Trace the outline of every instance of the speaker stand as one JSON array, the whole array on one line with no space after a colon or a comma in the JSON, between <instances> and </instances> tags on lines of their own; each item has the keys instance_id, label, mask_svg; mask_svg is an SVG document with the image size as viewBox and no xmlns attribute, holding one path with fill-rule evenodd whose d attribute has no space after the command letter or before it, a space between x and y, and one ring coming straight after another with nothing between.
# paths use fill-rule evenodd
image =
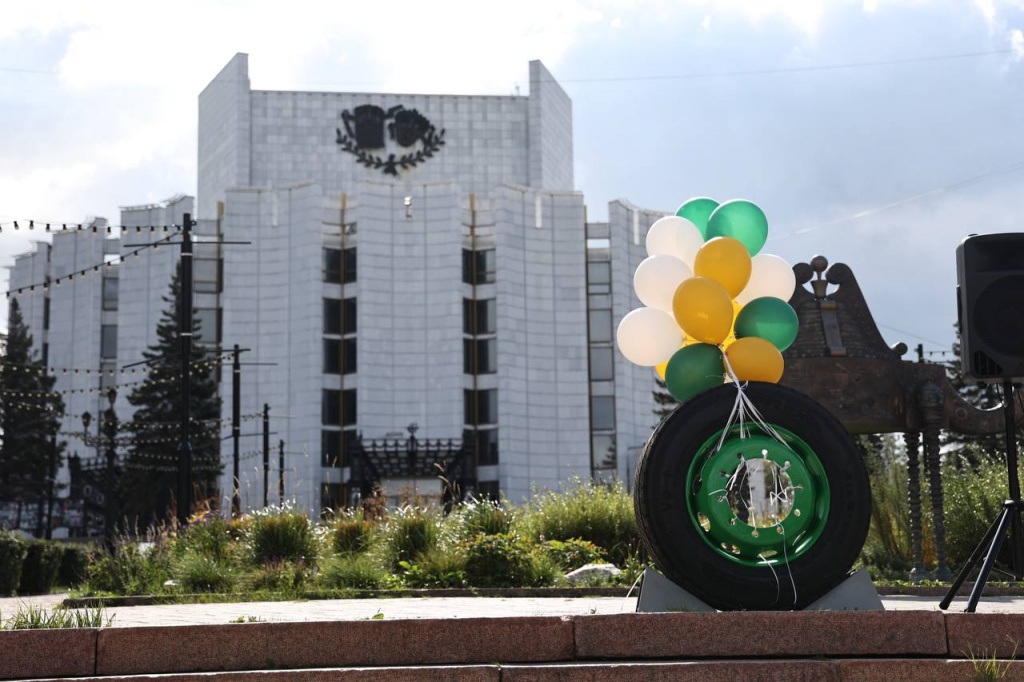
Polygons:
<instances>
[{"instance_id":1,"label":"speaker stand","mask_svg":"<svg viewBox=\"0 0 1024 682\"><path fill-rule=\"evenodd\" d=\"M1014 580L1021 581L1024 568L1024 546L1021 534L1021 513L1024 509L1019 482L1014 399L1015 387L1010 379L1003 379L1003 395L1009 498L1005 501L999 514L957 576L950 589L939 604L940 609L946 610L954 599L970 572L982 561L980 571L971 592L965 612L974 613L1008 529L1012 530L1010 537Z\"/></svg>"}]
</instances>

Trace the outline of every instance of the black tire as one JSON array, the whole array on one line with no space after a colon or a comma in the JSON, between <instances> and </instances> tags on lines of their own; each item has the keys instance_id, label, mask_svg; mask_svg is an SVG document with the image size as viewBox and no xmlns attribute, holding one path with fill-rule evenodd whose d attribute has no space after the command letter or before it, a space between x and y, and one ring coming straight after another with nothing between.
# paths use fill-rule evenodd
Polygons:
<instances>
[{"instance_id":1,"label":"black tire","mask_svg":"<svg viewBox=\"0 0 1024 682\"><path fill-rule=\"evenodd\" d=\"M867 470L849 434L830 412L803 394L783 386L751 382L744 391L767 422L791 431L812 448L825 472L831 494L827 519L816 542L787 565L775 566L775 575L769 567L744 565L723 556L706 542L687 510L686 474L701 445L725 426L736 396L736 387L726 384L701 394L683 404L661 422L649 440L635 470L634 501L641 536L658 569L671 580L711 606L723 610L744 609L757 610L800 609L822 596L845 578L864 545L870 520L871 494Z\"/></svg>"}]
</instances>

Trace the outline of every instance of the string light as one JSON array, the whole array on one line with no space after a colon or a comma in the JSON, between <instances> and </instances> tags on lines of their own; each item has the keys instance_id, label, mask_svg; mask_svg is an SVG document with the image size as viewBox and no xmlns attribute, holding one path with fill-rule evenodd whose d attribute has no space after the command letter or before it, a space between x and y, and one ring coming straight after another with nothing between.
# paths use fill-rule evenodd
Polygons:
<instances>
[{"instance_id":1,"label":"string light","mask_svg":"<svg viewBox=\"0 0 1024 682\"><path fill-rule=\"evenodd\" d=\"M182 229L181 225L173 224L141 226L111 225L104 226L107 234L111 234L112 230L127 231L134 228L138 234L144 229L152 232L161 231L165 233L172 230L177 232ZM5 227L12 227L16 230L20 230L25 219L8 222L0 222L0 232ZM94 222L88 225L90 234L100 234L99 226ZM73 224L71 231L85 232L85 224ZM35 219L28 219L27 230L36 230ZM40 221L46 232L51 232L51 222ZM60 231L68 232L68 223L61 223Z\"/></svg>"},{"instance_id":2,"label":"string light","mask_svg":"<svg viewBox=\"0 0 1024 682\"><path fill-rule=\"evenodd\" d=\"M112 262L117 262L122 263L130 256L139 257L140 252L150 248L156 250L161 243L166 242L176 235L170 235L152 243L133 250L124 255L117 256L110 260L68 274L63 278L59 278L53 279L53 286L58 287L64 278L72 283L76 274L81 278L90 274L100 272L100 266L111 267ZM12 294L17 295L21 294L27 291L32 294L37 286L42 286L42 282L41 284L30 285L7 291L6 295L9 299Z\"/></svg>"},{"instance_id":3,"label":"string light","mask_svg":"<svg viewBox=\"0 0 1024 682\"><path fill-rule=\"evenodd\" d=\"M108 376L123 375L134 375L147 372L154 376L169 373L180 377L180 370L177 366L171 367L149 366L115 369L108 369L41 367L35 364L0 362L0 368L7 368L11 371L16 372L34 373L40 376L61 374L66 376L68 372L81 373L89 376L93 374L101 376L106 372ZM220 353L208 353L213 356L209 360L193 361L191 365L192 369L211 368L222 365L231 354L231 351L224 351Z\"/></svg>"}]
</instances>

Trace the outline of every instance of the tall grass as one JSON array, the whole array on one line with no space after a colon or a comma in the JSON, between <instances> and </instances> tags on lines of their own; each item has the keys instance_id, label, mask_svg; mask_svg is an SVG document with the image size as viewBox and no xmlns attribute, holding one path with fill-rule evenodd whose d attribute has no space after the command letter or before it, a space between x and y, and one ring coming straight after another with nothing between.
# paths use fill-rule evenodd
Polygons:
<instances>
[{"instance_id":1,"label":"tall grass","mask_svg":"<svg viewBox=\"0 0 1024 682\"><path fill-rule=\"evenodd\" d=\"M109 627L113 618L106 615L102 608L70 609L58 606L52 610L47 610L41 607L29 606L18 610L14 616L7 620L0 617L0 630L86 628Z\"/></svg>"},{"instance_id":2,"label":"tall grass","mask_svg":"<svg viewBox=\"0 0 1024 682\"><path fill-rule=\"evenodd\" d=\"M589 541L603 550L611 562L621 566L629 556L639 556L645 553L639 536L632 498L619 481L606 485L576 479L564 492L549 491L537 494L520 510L520 517L516 526L524 535L533 541L582 539Z\"/></svg>"}]
</instances>

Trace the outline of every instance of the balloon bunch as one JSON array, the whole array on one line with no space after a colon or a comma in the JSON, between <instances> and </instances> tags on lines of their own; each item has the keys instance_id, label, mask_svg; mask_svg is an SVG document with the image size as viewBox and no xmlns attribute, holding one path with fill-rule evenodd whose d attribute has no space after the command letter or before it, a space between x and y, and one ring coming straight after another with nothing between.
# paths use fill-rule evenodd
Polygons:
<instances>
[{"instance_id":1,"label":"balloon bunch","mask_svg":"<svg viewBox=\"0 0 1024 682\"><path fill-rule=\"evenodd\" d=\"M633 287L644 308L633 310L622 319L617 330L618 348L629 361L642 366L654 366L673 397L682 402L727 380L779 382L784 370L783 352L794 342L798 329L798 317L788 302L797 284L791 266L779 256L759 253L767 239L768 227L764 211L749 201L733 200L720 204L709 198L699 197L685 201L675 214L654 222L646 235L647 258L636 268Z\"/></svg>"}]
</instances>

